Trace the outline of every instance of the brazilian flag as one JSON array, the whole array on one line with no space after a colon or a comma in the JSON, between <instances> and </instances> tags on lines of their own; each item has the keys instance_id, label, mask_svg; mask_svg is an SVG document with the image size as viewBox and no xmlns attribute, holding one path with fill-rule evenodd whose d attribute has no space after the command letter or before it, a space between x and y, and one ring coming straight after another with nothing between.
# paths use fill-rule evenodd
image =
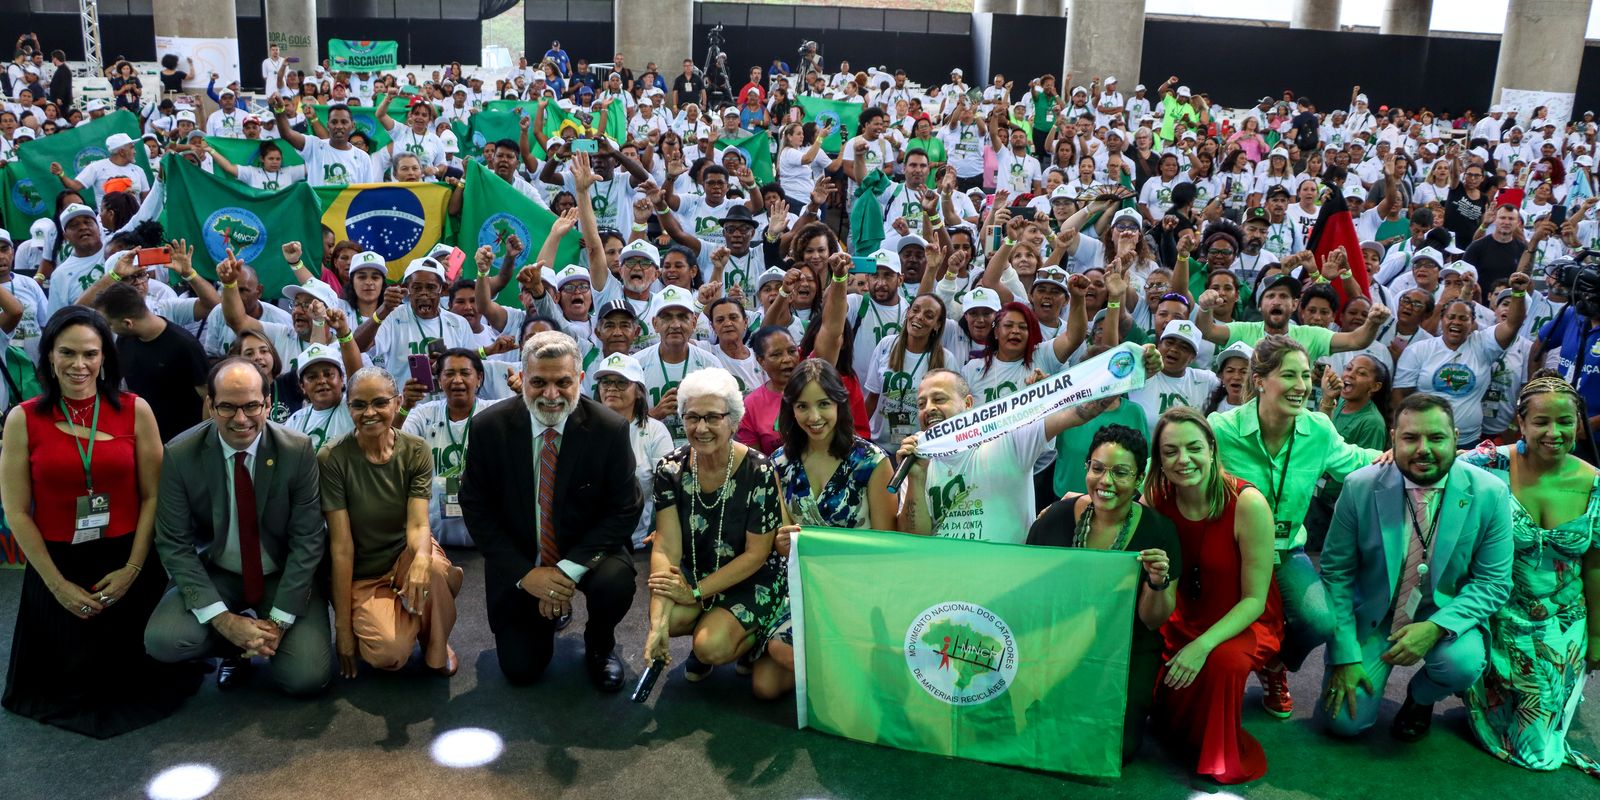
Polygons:
<instances>
[{"instance_id":1,"label":"brazilian flag","mask_svg":"<svg viewBox=\"0 0 1600 800\"><path fill-rule=\"evenodd\" d=\"M194 268L207 278L215 279L215 265L232 253L255 268L267 299L277 299L284 287L296 282L281 254L281 246L289 241L299 242L306 253L319 253L322 239L314 191L303 181L277 191L256 190L233 179L208 173L180 156L170 155L161 162L166 189L163 224L169 238L187 240L194 248Z\"/></svg>"},{"instance_id":2,"label":"brazilian flag","mask_svg":"<svg viewBox=\"0 0 1600 800\"><path fill-rule=\"evenodd\" d=\"M509 238L514 234L521 240L524 249L512 268L518 270L535 260L556 220L553 213L524 196L493 172L474 161L466 164L459 247L469 255L463 266L462 277L477 277L475 262L472 256L480 246L489 246L494 249L496 269L502 263ZM564 237L558 249L554 269L577 263L580 246L580 234L574 229ZM519 286L513 279L496 299L501 303L520 307Z\"/></svg>"},{"instance_id":3,"label":"brazilian flag","mask_svg":"<svg viewBox=\"0 0 1600 800\"><path fill-rule=\"evenodd\" d=\"M451 190L447 185L432 183L383 183L317 187L314 191L321 210L321 223L332 230L336 239L352 241L383 256L387 262L390 280L398 281L411 260L425 256L437 243L454 241L447 214Z\"/></svg>"},{"instance_id":4,"label":"brazilian flag","mask_svg":"<svg viewBox=\"0 0 1600 800\"><path fill-rule=\"evenodd\" d=\"M15 236L24 235L35 220L53 215L56 195L65 188L50 170L51 163L59 163L68 177L74 176L90 163L108 157L105 139L118 132L128 135L135 143L136 161L153 185L153 177L143 143L139 119L129 111L118 110L103 117L48 136L27 141L18 148L5 170L4 220L6 228ZM83 190L84 197L92 201L94 196L91 186Z\"/></svg>"},{"instance_id":5,"label":"brazilian flag","mask_svg":"<svg viewBox=\"0 0 1600 800\"><path fill-rule=\"evenodd\" d=\"M356 129L365 134L370 142L370 152L376 153L380 149L388 145L392 140L387 131L376 119L376 109L370 106L348 106ZM313 108L318 119L325 128L327 124L329 105L315 105Z\"/></svg>"}]
</instances>

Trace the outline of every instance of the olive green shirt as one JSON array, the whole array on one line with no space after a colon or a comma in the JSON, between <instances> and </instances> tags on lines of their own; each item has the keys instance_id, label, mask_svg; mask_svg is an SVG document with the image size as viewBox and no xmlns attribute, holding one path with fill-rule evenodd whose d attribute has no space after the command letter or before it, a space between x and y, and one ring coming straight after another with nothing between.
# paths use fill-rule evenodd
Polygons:
<instances>
[{"instance_id":1,"label":"olive green shirt","mask_svg":"<svg viewBox=\"0 0 1600 800\"><path fill-rule=\"evenodd\" d=\"M405 549L408 500L414 498L429 502L432 490L433 464L430 449L423 439L397 430L394 451L387 464L378 465L368 462L353 432L324 447L318 454L321 480L321 499L323 511L347 511L354 547L353 580L382 577L392 569Z\"/></svg>"}]
</instances>

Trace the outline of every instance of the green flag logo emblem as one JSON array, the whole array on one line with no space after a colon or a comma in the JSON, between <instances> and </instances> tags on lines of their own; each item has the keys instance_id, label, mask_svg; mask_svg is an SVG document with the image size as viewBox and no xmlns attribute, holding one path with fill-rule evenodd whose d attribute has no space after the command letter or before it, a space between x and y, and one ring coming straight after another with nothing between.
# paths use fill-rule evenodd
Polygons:
<instances>
[{"instance_id":1,"label":"green flag logo emblem","mask_svg":"<svg viewBox=\"0 0 1600 800\"><path fill-rule=\"evenodd\" d=\"M500 212L492 215L481 225L477 238L477 247L488 246L492 248L496 262L503 260L506 254L507 243L512 235L518 236L525 249L515 265L519 267L524 265L529 257L536 250L532 246L533 239L527 226L511 213Z\"/></svg>"},{"instance_id":2,"label":"green flag logo emblem","mask_svg":"<svg viewBox=\"0 0 1600 800\"><path fill-rule=\"evenodd\" d=\"M950 601L931 606L916 617L907 630L904 645L906 663L914 678L932 697L953 705L975 705L987 702L1005 693L1015 680L1017 665L1017 645L1011 629L1004 620L986 608L968 602Z\"/></svg>"},{"instance_id":3,"label":"green flag logo emblem","mask_svg":"<svg viewBox=\"0 0 1600 800\"><path fill-rule=\"evenodd\" d=\"M13 184L11 192L11 200L18 209L29 216L40 216L45 214L47 210L45 198L36 187L32 178L21 178Z\"/></svg>"},{"instance_id":4,"label":"green flag logo emblem","mask_svg":"<svg viewBox=\"0 0 1600 800\"><path fill-rule=\"evenodd\" d=\"M73 160L78 172L81 171L90 164L108 157L109 153L102 145L89 145L78 151Z\"/></svg>"},{"instance_id":5,"label":"green flag logo emblem","mask_svg":"<svg viewBox=\"0 0 1600 800\"><path fill-rule=\"evenodd\" d=\"M202 232L207 250L213 259L219 261L227 257L228 250L232 250L236 258L248 262L255 260L265 249L267 227L256 214L239 207L224 207L213 212L205 221Z\"/></svg>"}]
</instances>

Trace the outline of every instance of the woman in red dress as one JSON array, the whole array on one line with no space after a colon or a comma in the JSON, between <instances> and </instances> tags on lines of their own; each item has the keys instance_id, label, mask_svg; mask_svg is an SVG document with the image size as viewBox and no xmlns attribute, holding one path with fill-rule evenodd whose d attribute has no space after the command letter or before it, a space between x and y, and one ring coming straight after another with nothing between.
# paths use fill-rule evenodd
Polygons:
<instances>
[{"instance_id":1,"label":"woman in red dress","mask_svg":"<svg viewBox=\"0 0 1600 800\"><path fill-rule=\"evenodd\" d=\"M1167 738L1197 753L1196 772L1223 784L1241 783L1262 778L1268 766L1261 746L1242 726L1241 713L1246 679L1277 652L1282 634L1282 606L1272 580L1273 518L1261 492L1225 472L1218 460L1216 438L1204 418L1194 409L1179 406L1162 415L1152 441L1160 466L1147 478L1146 493L1153 507L1176 524L1184 569L1178 577L1177 608L1163 628L1165 663L1156 686L1155 713Z\"/></svg>"}]
</instances>

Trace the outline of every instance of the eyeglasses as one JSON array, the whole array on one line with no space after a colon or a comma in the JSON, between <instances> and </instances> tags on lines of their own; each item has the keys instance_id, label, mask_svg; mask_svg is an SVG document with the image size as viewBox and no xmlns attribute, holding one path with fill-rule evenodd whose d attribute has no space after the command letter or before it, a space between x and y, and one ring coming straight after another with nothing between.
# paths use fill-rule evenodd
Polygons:
<instances>
[{"instance_id":1,"label":"eyeglasses","mask_svg":"<svg viewBox=\"0 0 1600 800\"><path fill-rule=\"evenodd\" d=\"M1151 281L1146 284L1146 289L1153 292L1158 291L1164 292L1165 290L1169 288L1169 284L1165 282Z\"/></svg>"},{"instance_id":2,"label":"eyeglasses","mask_svg":"<svg viewBox=\"0 0 1600 800\"><path fill-rule=\"evenodd\" d=\"M579 282L575 281L565 284L560 288L560 292L564 294L578 294L591 291L591 285L587 282Z\"/></svg>"},{"instance_id":3,"label":"eyeglasses","mask_svg":"<svg viewBox=\"0 0 1600 800\"><path fill-rule=\"evenodd\" d=\"M369 407L376 410L381 411L387 410L398 398L397 396L375 398L371 401L355 400L348 401L348 408L353 412L360 413L366 411Z\"/></svg>"},{"instance_id":4,"label":"eyeglasses","mask_svg":"<svg viewBox=\"0 0 1600 800\"><path fill-rule=\"evenodd\" d=\"M1227 248L1217 248L1213 247L1208 250L1208 255L1227 257L1231 258L1235 255L1235 251Z\"/></svg>"},{"instance_id":5,"label":"eyeglasses","mask_svg":"<svg viewBox=\"0 0 1600 800\"><path fill-rule=\"evenodd\" d=\"M1088 460L1086 470L1086 474L1092 477L1099 477L1109 473L1114 480L1120 483L1125 483L1137 477L1136 471L1128 467L1120 467L1109 468L1102 463L1094 460Z\"/></svg>"},{"instance_id":6,"label":"eyeglasses","mask_svg":"<svg viewBox=\"0 0 1600 800\"><path fill-rule=\"evenodd\" d=\"M631 381L624 378L605 377L598 380L597 385L602 388L619 390L625 389L631 385Z\"/></svg>"},{"instance_id":7,"label":"eyeglasses","mask_svg":"<svg viewBox=\"0 0 1600 800\"><path fill-rule=\"evenodd\" d=\"M696 426L703 423L709 426L716 426L731 415L727 413L709 413L707 414L684 414L681 418L686 428Z\"/></svg>"},{"instance_id":8,"label":"eyeglasses","mask_svg":"<svg viewBox=\"0 0 1600 800\"><path fill-rule=\"evenodd\" d=\"M251 417L261 414L266 406L264 402L250 402L245 404L217 403L213 405L213 412L224 419L230 419L236 416L238 412L243 411L247 417Z\"/></svg>"},{"instance_id":9,"label":"eyeglasses","mask_svg":"<svg viewBox=\"0 0 1600 800\"><path fill-rule=\"evenodd\" d=\"M1421 308L1426 306L1426 301L1422 299L1410 298L1402 298L1400 302L1402 306Z\"/></svg>"}]
</instances>

